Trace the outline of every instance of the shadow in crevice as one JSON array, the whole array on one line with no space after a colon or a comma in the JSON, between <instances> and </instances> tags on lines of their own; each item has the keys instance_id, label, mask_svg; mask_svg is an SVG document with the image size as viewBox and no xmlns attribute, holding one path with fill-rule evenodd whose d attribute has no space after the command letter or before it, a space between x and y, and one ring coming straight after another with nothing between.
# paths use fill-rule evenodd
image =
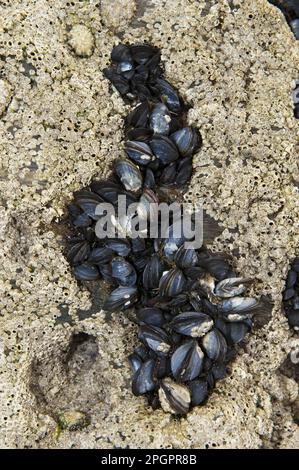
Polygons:
<instances>
[{"instance_id":1,"label":"shadow in crevice","mask_svg":"<svg viewBox=\"0 0 299 470\"><path fill-rule=\"evenodd\" d=\"M88 415L92 414L94 408L99 406L102 400L106 400L105 384L103 377L103 367L96 337L81 331L73 334L65 344L59 344L55 342L50 346L48 345L39 353L34 358L29 369L29 389L36 399L36 408L42 413L51 416L58 424L61 413L68 412L79 411Z\"/></svg>"}]
</instances>

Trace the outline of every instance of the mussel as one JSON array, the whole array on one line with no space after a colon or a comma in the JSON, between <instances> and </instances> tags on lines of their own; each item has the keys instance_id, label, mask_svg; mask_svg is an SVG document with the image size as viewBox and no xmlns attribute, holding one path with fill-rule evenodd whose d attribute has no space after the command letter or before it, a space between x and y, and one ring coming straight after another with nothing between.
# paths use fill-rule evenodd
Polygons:
<instances>
[{"instance_id":1,"label":"mussel","mask_svg":"<svg viewBox=\"0 0 299 470\"><path fill-rule=\"evenodd\" d=\"M124 186L126 190L137 191L142 187L143 180L142 175L138 167L131 162L125 159L115 161L115 169L116 173Z\"/></svg>"}]
</instances>

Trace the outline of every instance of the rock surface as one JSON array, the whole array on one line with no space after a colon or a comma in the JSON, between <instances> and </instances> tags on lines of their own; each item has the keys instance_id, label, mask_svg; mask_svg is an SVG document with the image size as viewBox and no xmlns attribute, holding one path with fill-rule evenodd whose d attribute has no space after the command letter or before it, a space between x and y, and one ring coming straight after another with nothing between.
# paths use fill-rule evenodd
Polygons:
<instances>
[{"instance_id":1,"label":"rock surface","mask_svg":"<svg viewBox=\"0 0 299 470\"><path fill-rule=\"evenodd\" d=\"M299 124L294 118L291 97L299 67L298 47L281 13L265 0L206 0L126 1L126 14L118 16L123 1L115 0L115 16L109 11L109 2L73 1L56 0L55 7L45 0L1 1L0 56L2 75L0 85L1 139L0 196L0 253L1 269L0 364L1 370L0 447L93 448L133 447L149 448L266 447L298 447L298 363L289 374L288 355L294 346L291 332L281 309L281 294L289 262L299 248L298 156L296 156ZM274 304L270 321L263 321L249 338L231 368L230 375L218 385L206 406L194 409L186 418L178 420L160 410L154 412L146 406L143 397L135 398L130 391L130 372L126 357L136 341L136 330L126 314L113 314L109 318L100 313L104 293L101 286L84 287L77 284L63 255L65 224L59 223L74 191L89 183L92 178L107 175L112 161L123 153L123 119L129 109L103 76L101 71L109 62L110 52L121 36L123 41L148 41L161 48L167 77L190 104L189 121L201 129L205 145L195 158L194 174L187 198L201 202L208 214L221 224L223 231L214 241L212 248L232 251L236 258L236 268L245 275L256 279L251 294L267 296ZM90 418L90 425L76 430L57 432L59 415L77 410ZM81 24L89 39L88 53L74 55L80 44L77 39L70 45L70 33Z\"/></svg>"}]
</instances>

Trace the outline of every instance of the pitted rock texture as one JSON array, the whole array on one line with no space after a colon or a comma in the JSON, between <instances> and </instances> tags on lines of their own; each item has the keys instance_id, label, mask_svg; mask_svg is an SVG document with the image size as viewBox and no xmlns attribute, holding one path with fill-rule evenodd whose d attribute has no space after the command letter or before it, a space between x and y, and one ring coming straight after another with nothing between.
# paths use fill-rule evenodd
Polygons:
<instances>
[{"instance_id":1,"label":"pitted rock texture","mask_svg":"<svg viewBox=\"0 0 299 470\"><path fill-rule=\"evenodd\" d=\"M133 447L149 448L262 447L299 447L298 426L295 421L298 411L298 373L289 375L285 364L294 342L281 307L281 293L289 263L299 246L298 158L297 154L298 124L293 115L292 94L299 67L298 46L281 13L265 0L196 1L192 0L159 0L148 2L127 2L126 15L113 17L108 2L18 0L0 2L0 49L1 73L0 91L1 131L0 204L1 272L0 360L1 374L0 447L93 448ZM218 385L207 405L178 420L160 410L154 412L146 406L145 399L132 396L129 384L130 373L126 358L136 341L136 330L128 314L100 314L105 286L93 285L88 289L77 284L63 255L66 226L60 222L73 192L88 184L93 177L107 177L112 161L123 153L123 120L129 109L103 76L101 71L108 65L111 48L121 41L148 41L161 49L167 78L191 106L188 120L202 131L204 146L194 159L194 174L187 198L202 203L208 214L220 222L223 230L211 247L232 251L238 259L235 268L244 274L259 279L253 284L251 295L266 295L274 304L271 319L248 338L228 377ZM75 411L88 415L91 424L76 430L59 430L59 415ZM90 40L87 54L77 54L78 38L70 45L70 33L80 24ZM70 355L75 335L87 339ZM122 1L115 0L116 10L120 12Z\"/></svg>"}]
</instances>

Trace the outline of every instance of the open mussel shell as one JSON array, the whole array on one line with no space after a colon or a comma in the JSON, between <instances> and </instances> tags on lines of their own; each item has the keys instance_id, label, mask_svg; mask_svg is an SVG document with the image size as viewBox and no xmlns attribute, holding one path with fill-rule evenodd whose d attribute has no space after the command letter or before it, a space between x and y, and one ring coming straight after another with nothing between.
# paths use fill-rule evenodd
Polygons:
<instances>
[{"instance_id":1,"label":"open mussel shell","mask_svg":"<svg viewBox=\"0 0 299 470\"><path fill-rule=\"evenodd\" d=\"M124 159L120 159L115 162L114 166L117 175L127 191L138 191L142 186L143 180L142 175L138 167L128 160Z\"/></svg>"},{"instance_id":2,"label":"open mussel shell","mask_svg":"<svg viewBox=\"0 0 299 470\"><path fill-rule=\"evenodd\" d=\"M190 340L177 347L171 357L171 370L173 375L176 380L184 382L193 380L200 375L202 369L203 363L204 355L201 349L196 341Z\"/></svg>"},{"instance_id":3,"label":"open mussel shell","mask_svg":"<svg viewBox=\"0 0 299 470\"><path fill-rule=\"evenodd\" d=\"M205 313L188 311L190 312L184 312L180 314L176 315L169 325L173 330L180 334L191 337L196 338L200 337L206 334L212 328L214 323L211 317Z\"/></svg>"},{"instance_id":4,"label":"open mussel shell","mask_svg":"<svg viewBox=\"0 0 299 470\"><path fill-rule=\"evenodd\" d=\"M175 132L171 134L170 139L174 142L178 149L180 153L183 157L192 156L200 146L202 141L200 135L196 129L191 127L186 127L181 129L180 129Z\"/></svg>"},{"instance_id":5,"label":"open mussel shell","mask_svg":"<svg viewBox=\"0 0 299 470\"><path fill-rule=\"evenodd\" d=\"M113 290L104 303L103 310L111 312L115 311L129 308L137 301L138 297L138 292L136 287L123 287L121 286L114 290Z\"/></svg>"},{"instance_id":6,"label":"open mussel shell","mask_svg":"<svg viewBox=\"0 0 299 470\"><path fill-rule=\"evenodd\" d=\"M180 415L184 415L188 413L190 407L191 397L189 389L185 385L176 383L176 382L169 378L162 379L161 385L159 389L159 397L160 403L164 411L170 413Z\"/></svg>"},{"instance_id":7,"label":"open mussel shell","mask_svg":"<svg viewBox=\"0 0 299 470\"><path fill-rule=\"evenodd\" d=\"M173 142L167 137L162 135L156 136L154 135L150 141L150 145L151 149L154 154L158 159L162 165L166 165L178 159L179 158L179 154L177 149Z\"/></svg>"},{"instance_id":8,"label":"open mussel shell","mask_svg":"<svg viewBox=\"0 0 299 470\"><path fill-rule=\"evenodd\" d=\"M130 159L140 165L145 166L147 165L155 158L151 149L147 143L146 142L136 141L127 141L125 146L125 150Z\"/></svg>"},{"instance_id":9,"label":"open mussel shell","mask_svg":"<svg viewBox=\"0 0 299 470\"><path fill-rule=\"evenodd\" d=\"M150 392L155 389L156 385L154 379L155 359L149 359L143 363L140 368L137 369L134 375L132 383L132 390L134 395L138 396Z\"/></svg>"},{"instance_id":10,"label":"open mussel shell","mask_svg":"<svg viewBox=\"0 0 299 470\"><path fill-rule=\"evenodd\" d=\"M171 348L171 341L168 335L163 329L153 325L148 325L144 324L140 326L139 333L139 337L144 344L153 351L159 356L168 355Z\"/></svg>"}]
</instances>

